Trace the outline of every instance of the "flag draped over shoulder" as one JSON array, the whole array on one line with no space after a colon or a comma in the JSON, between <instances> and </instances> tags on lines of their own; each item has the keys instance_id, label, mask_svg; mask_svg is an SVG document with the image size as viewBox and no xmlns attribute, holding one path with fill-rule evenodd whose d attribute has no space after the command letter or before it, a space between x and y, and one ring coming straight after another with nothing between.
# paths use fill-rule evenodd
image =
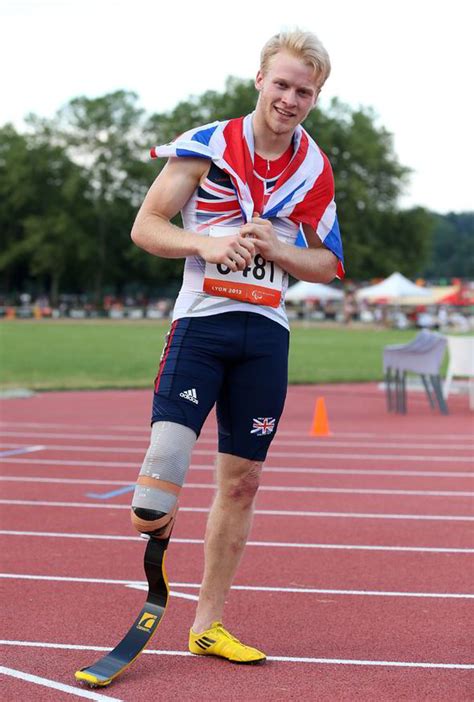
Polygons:
<instances>
[{"instance_id":1,"label":"flag draped over shoulder","mask_svg":"<svg viewBox=\"0 0 474 702\"><path fill-rule=\"evenodd\" d=\"M298 125L293 138L294 153L291 161L278 180L260 216L265 219L274 217L287 218L299 225L307 224L314 229L325 246L338 257L338 277L344 277L342 242L339 229L334 198L334 182L331 166L326 156L303 128ZM252 125L252 113L244 117L221 122L217 121L185 132L171 143L151 148L151 158L166 157L188 157L209 159L230 176L245 220L250 221L254 213L254 204L252 198L252 185L254 176L254 143ZM299 237L299 242L305 243L303 237Z\"/></svg>"}]
</instances>

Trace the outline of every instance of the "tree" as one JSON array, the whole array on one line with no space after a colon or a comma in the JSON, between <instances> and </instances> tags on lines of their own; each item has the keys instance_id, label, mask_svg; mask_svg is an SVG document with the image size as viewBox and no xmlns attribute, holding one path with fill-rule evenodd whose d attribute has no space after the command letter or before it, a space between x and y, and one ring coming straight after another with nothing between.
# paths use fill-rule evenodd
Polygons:
<instances>
[{"instance_id":1,"label":"tree","mask_svg":"<svg viewBox=\"0 0 474 702\"><path fill-rule=\"evenodd\" d=\"M424 275L429 278L436 279L449 279L453 277L472 279L474 254L474 212L466 212L462 213L450 213L446 215L434 215L434 230L430 263L425 267Z\"/></svg>"},{"instance_id":2,"label":"tree","mask_svg":"<svg viewBox=\"0 0 474 702\"><path fill-rule=\"evenodd\" d=\"M6 125L0 132L0 227L4 241L0 258L0 269L6 273L6 291L20 287L27 277L43 279L53 301L57 302L61 282L64 283L65 273L75 269L82 256L85 231L84 213L86 206L83 195L85 184L81 168L71 161L63 148L42 142L38 143L33 135L24 136L17 133L11 125Z\"/></svg>"},{"instance_id":3,"label":"tree","mask_svg":"<svg viewBox=\"0 0 474 702\"><path fill-rule=\"evenodd\" d=\"M8 292L16 287L18 282L25 274L27 263L27 253L24 246L22 219L34 200L35 183L29 178L29 160L28 149L25 137L17 133L12 125L8 124L0 129L0 234L1 240L0 269L2 273L4 290Z\"/></svg>"},{"instance_id":4,"label":"tree","mask_svg":"<svg viewBox=\"0 0 474 702\"><path fill-rule=\"evenodd\" d=\"M343 238L347 273L351 278L362 279L384 276L396 270L400 271L409 276L420 275L428 253L432 224L430 214L422 208L400 211L398 205L398 199L409 177L409 169L400 164L394 152L392 135L382 127L377 126L376 117L372 110L363 108L352 110L337 99L333 99L327 111L315 110L308 117L305 126L319 145L328 155L334 170L339 221Z\"/></svg>"},{"instance_id":5,"label":"tree","mask_svg":"<svg viewBox=\"0 0 474 702\"><path fill-rule=\"evenodd\" d=\"M150 115L147 125L147 130L153 137L153 144L162 144L170 141L187 130L210 122L242 116L253 111L255 104L255 89L252 81L246 81L229 76L226 82L225 92L221 93L214 91L207 91L199 96L194 96L181 102L172 110L166 113Z\"/></svg>"},{"instance_id":6,"label":"tree","mask_svg":"<svg viewBox=\"0 0 474 702\"><path fill-rule=\"evenodd\" d=\"M129 234L136 211L146 191L152 172L150 164L146 163L143 136L144 112L137 105L137 95L131 92L118 91L96 98L78 97L60 110L51 122L31 117L29 122L47 143L56 142L63 147L74 162L81 165L87 177L87 195L90 201L90 222L88 263L90 279L88 285L96 301L100 303L105 283L120 285L128 276L124 266L126 253L132 245Z\"/></svg>"},{"instance_id":7,"label":"tree","mask_svg":"<svg viewBox=\"0 0 474 702\"><path fill-rule=\"evenodd\" d=\"M26 134L19 134L8 124L0 130L0 223L4 244L0 258L0 271L9 271L6 284L9 290L20 287L30 280L48 285L55 296L58 290L89 293L99 302L105 289L117 294L139 290L157 295L177 287L183 264L182 260L166 260L150 256L133 245L129 235L138 208L149 186L165 163L161 160L153 162L148 158L149 146L168 142L187 129L218 119L236 117L252 112L257 97L253 82L229 77L224 92L210 91L183 101L168 113L148 115L138 106L136 94L120 90L97 98L76 97L49 121L30 115ZM433 217L422 208L400 211L397 201L410 171L397 161L391 136L378 122L370 108L352 109L334 99L327 108L311 111L304 126L330 158L335 174L337 203L349 278L362 279L384 275L398 269L410 277L422 274L428 258ZM459 257L452 260L453 269L467 261L462 233L458 241ZM460 221L442 221L445 228L465 231ZM437 234L437 252L451 234Z\"/></svg>"}]
</instances>

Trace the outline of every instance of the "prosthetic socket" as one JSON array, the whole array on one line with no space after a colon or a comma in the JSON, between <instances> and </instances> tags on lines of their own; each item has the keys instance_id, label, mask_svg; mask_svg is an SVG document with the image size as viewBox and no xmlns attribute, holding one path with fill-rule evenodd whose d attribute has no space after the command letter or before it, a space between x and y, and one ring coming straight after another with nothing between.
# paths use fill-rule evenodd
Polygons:
<instances>
[{"instance_id":1,"label":"prosthetic socket","mask_svg":"<svg viewBox=\"0 0 474 702\"><path fill-rule=\"evenodd\" d=\"M197 438L193 430L185 426L172 422L155 422L152 428L150 444L138 477L132 502L131 517L133 526L141 533L160 539L168 539L171 533L178 508L178 496L183 485L190 462L192 450Z\"/></svg>"}]
</instances>

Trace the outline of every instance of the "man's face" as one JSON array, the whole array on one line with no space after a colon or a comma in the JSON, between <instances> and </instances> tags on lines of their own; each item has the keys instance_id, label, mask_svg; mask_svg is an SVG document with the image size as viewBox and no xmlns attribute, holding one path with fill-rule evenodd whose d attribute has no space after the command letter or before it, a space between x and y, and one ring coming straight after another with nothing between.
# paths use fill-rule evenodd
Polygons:
<instances>
[{"instance_id":1,"label":"man's face","mask_svg":"<svg viewBox=\"0 0 474 702\"><path fill-rule=\"evenodd\" d=\"M317 84L317 79L312 68L308 66L300 59L285 51L282 51L273 56L264 74L260 69L257 75L255 85L260 94L256 108L257 116L263 119L268 129L278 135L293 132L297 125L303 122L316 101L320 89Z\"/></svg>"}]
</instances>

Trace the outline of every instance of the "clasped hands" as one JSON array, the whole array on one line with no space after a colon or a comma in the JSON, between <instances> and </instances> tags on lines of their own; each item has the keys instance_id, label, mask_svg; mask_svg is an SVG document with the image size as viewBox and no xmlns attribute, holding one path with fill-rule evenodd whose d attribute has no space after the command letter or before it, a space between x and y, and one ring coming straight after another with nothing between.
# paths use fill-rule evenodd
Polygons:
<instances>
[{"instance_id":1,"label":"clasped hands","mask_svg":"<svg viewBox=\"0 0 474 702\"><path fill-rule=\"evenodd\" d=\"M270 221L260 218L259 214L255 213L251 221L242 226L239 233L230 236L210 237L203 239L203 249L202 256L208 263L222 264L234 271L244 270L252 261L255 254L260 253L262 257L269 261L275 261L282 244L278 239Z\"/></svg>"}]
</instances>

